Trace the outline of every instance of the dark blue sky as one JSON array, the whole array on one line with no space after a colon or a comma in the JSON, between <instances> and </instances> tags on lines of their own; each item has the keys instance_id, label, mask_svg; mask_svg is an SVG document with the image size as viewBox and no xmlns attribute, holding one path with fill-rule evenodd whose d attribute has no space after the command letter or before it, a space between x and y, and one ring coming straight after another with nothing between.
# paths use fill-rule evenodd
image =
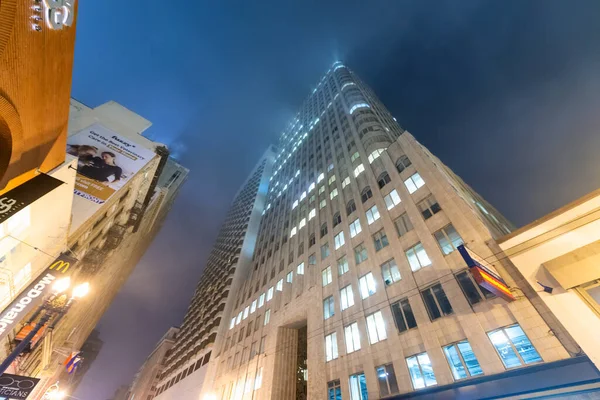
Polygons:
<instances>
[{"instance_id":1,"label":"dark blue sky","mask_svg":"<svg viewBox=\"0 0 600 400\"><path fill-rule=\"evenodd\" d=\"M399 122L518 226L522 225L599 187L600 156L600 2L594 0L422 1L307 1L134 1L80 1L72 95L92 107L113 99L155 123L147 133L152 139L165 142L192 173L165 226L101 322L100 331L106 346L75 395L85 400L106 400L119 384L130 384L134 373L169 326L179 324L231 199L267 145L276 141L285 124L334 60L341 59L371 85Z\"/></svg>"}]
</instances>

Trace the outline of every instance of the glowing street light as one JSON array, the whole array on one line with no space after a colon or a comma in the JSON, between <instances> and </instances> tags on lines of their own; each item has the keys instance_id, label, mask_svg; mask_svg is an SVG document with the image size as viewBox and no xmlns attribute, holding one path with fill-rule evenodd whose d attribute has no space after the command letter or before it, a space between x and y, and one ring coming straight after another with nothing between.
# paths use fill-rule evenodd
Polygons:
<instances>
[{"instance_id":1,"label":"glowing street light","mask_svg":"<svg viewBox=\"0 0 600 400\"><path fill-rule=\"evenodd\" d=\"M72 296L74 298L81 298L88 294L90 289L90 286L88 282L87 282L80 284L73 289Z\"/></svg>"},{"instance_id":2,"label":"glowing street light","mask_svg":"<svg viewBox=\"0 0 600 400\"><path fill-rule=\"evenodd\" d=\"M65 291L70 287L71 281L70 277L65 277L55 281L52 287L53 291L57 294L59 294Z\"/></svg>"}]
</instances>

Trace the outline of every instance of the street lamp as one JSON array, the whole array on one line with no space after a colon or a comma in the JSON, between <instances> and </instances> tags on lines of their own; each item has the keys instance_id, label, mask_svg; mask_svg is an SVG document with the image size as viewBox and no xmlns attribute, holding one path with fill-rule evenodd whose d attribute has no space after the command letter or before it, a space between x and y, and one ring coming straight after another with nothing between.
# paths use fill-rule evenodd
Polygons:
<instances>
[{"instance_id":1,"label":"street lamp","mask_svg":"<svg viewBox=\"0 0 600 400\"><path fill-rule=\"evenodd\" d=\"M38 308L27 322L27 324L31 324L41 313L41 316L35 326L11 353L0 365L0 375L3 374L14 361L25 349L41 328L52 320L49 330L53 330L62 317L68 312L75 300L84 296L89 292L89 283L87 282L77 285L73 290L69 299L65 302L56 301L60 295L69 289L71 282L71 278L67 277L55 281L52 287L53 292Z\"/></svg>"}]
</instances>

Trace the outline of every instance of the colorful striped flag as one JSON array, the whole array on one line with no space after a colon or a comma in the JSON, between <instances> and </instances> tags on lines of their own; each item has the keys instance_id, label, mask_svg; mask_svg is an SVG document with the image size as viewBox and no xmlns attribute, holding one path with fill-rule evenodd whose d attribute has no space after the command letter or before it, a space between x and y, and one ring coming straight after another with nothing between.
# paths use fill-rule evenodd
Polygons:
<instances>
[{"instance_id":1,"label":"colorful striped flag","mask_svg":"<svg viewBox=\"0 0 600 400\"><path fill-rule=\"evenodd\" d=\"M72 352L70 356L66 359L64 364L68 373L71 374L73 373L81 362L83 360L81 356L81 352L77 351L78 352Z\"/></svg>"}]
</instances>

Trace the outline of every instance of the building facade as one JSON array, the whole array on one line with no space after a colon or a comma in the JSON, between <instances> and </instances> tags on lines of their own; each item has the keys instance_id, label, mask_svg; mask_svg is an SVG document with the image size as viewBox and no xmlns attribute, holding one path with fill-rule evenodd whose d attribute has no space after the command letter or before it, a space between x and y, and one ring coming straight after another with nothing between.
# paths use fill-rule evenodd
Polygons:
<instances>
[{"instance_id":1,"label":"building facade","mask_svg":"<svg viewBox=\"0 0 600 400\"><path fill-rule=\"evenodd\" d=\"M229 318L233 304L231 303L229 293L238 293L250 268L262 211L264 207L275 154L273 149L268 149L235 196L207 262L177 336L176 343L170 355L166 358L165 367L159 380L156 399L190 399L199 398L210 359L217 339L225 334L227 327L221 322Z\"/></svg>"},{"instance_id":2,"label":"building facade","mask_svg":"<svg viewBox=\"0 0 600 400\"><path fill-rule=\"evenodd\" d=\"M550 393L553 385L575 386L584 381L597 383L600 376L586 357L575 358L567 351L574 342L505 257L489 266L491 285L473 272L459 248L484 259L501 251L495 240L513 230L511 224L405 130L401 128L368 86L343 64L335 62L281 136L251 264L239 289L229 291L230 315L217 334L202 393L204 399L344 399L359 400L402 397L478 399L493 396L515 396L527 393ZM160 399L195 399L195 396L169 396L168 389ZM171 357L181 360L186 345Z\"/></svg>"},{"instance_id":3,"label":"building facade","mask_svg":"<svg viewBox=\"0 0 600 400\"><path fill-rule=\"evenodd\" d=\"M180 329L172 326L160 340L151 354L147 358L136 375L134 380L129 389L129 395L128 400L153 398L156 394L158 382L165 366L165 359L171 352L172 347L175 343L176 337Z\"/></svg>"},{"instance_id":4,"label":"building facade","mask_svg":"<svg viewBox=\"0 0 600 400\"><path fill-rule=\"evenodd\" d=\"M500 247L504 250L503 256L508 257L525 278L529 284L539 292L539 296L578 344L572 351L585 352L598 368L600 368L600 350L597 333L600 329L600 189L582 198L557 210L542 218L513 232L499 240Z\"/></svg>"}]
</instances>

